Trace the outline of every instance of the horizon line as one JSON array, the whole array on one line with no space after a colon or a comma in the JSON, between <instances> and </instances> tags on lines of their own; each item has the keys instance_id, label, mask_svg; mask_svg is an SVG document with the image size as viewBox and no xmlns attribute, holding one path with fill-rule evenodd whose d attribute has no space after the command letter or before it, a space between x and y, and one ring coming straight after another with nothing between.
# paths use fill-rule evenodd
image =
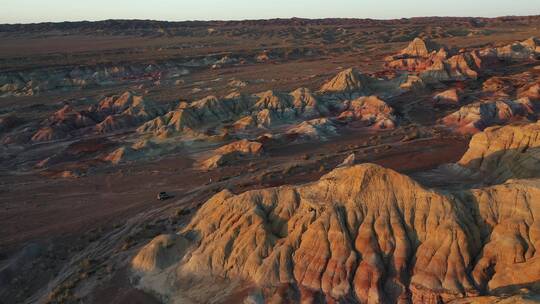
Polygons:
<instances>
[{"instance_id":1,"label":"horizon line","mask_svg":"<svg viewBox=\"0 0 540 304\"><path fill-rule=\"evenodd\" d=\"M387 21L409 19L436 18L465 18L488 19L495 19L513 17L540 17L540 14L533 14L531 15L503 15L490 17L482 16L444 15L418 16L402 17L380 18L358 17L322 17L318 18L302 17L277 17L253 19L197 19L175 20L153 19L140 19L136 18L132 19L117 18L99 19L68 20L60 21L45 21L29 22L7 23L0 23L0 25L30 25L49 24L72 23L80 23L84 22L93 23L112 21L136 21L159 22L167 23L212 22L235 22L258 21L285 20L292 20L296 19L301 20L328 20L332 19L337 20L362 20Z\"/></svg>"}]
</instances>

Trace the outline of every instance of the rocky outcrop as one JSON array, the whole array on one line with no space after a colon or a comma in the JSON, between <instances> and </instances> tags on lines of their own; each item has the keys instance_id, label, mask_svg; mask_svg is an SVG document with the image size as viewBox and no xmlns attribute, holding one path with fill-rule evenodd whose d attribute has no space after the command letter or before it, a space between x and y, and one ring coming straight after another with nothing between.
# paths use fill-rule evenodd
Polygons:
<instances>
[{"instance_id":1,"label":"rocky outcrop","mask_svg":"<svg viewBox=\"0 0 540 304\"><path fill-rule=\"evenodd\" d=\"M213 151L213 155L205 160L201 164L201 168L207 170L213 169L229 164L242 158L258 156L263 153L263 146L261 143L244 139L223 146Z\"/></svg>"},{"instance_id":2,"label":"rocky outcrop","mask_svg":"<svg viewBox=\"0 0 540 304\"><path fill-rule=\"evenodd\" d=\"M180 76L189 74L189 70L173 62L156 64L100 65L81 66L79 65L64 66L56 68L48 66L5 72L0 77L0 97L17 96L30 96L53 91L66 91L99 87L114 84L121 84L138 83L146 81L159 81L162 79L175 79Z\"/></svg>"},{"instance_id":3,"label":"rocky outcrop","mask_svg":"<svg viewBox=\"0 0 540 304\"><path fill-rule=\"evenodd\" d=\"M448 72L449 76L451 80L456 80L477 79L479 75L480 68L471 53L463 53L451 57L447 60Z\"/></svg>"},{"instance_id":4,"label":"rocky outcrop","mask_svg":"<svg viewBox=\"0 0 540 304\"><path fill-rule=\"evenodd\" d=\"M103 161L108 162L114 165L118 165L122 163L140 160L147 160L175 150L176 148L174 144L161 145L155 142L146 139L142 139L130 145L122 146L104 155L100 159Z\"/></svg>"},{"instance_id":5,"label":"rocky outcrop","mask_svg":"<svg viewBox=\"0 0 540 304\"><path fill-rule=\"evenodd\" d=\"M315 95L309 89L305 88L299 88L289 94L292 98L292 103L296 112L296 115L305 119L309 119L322 116L327 116L331 114L328 104L315 97Z\"/></svg>"},{"instance_id":6,"label":"rocky outcrop","mask_svg":"<svg viewBox=\"0 0 540 304\"><path fill-rule=\"evenodd\" d=\"M406 75L400 79L399 84L399 88L407 91L411 91L420 90L425 88L425 84L423 80L419 77L414 75Z\"/></svg>"},{"instance_id":7,"label":"rocky outcrop","mask_svg":"<svg viewBox=\"0 0 540 304\"><path fill-rule=\"evenodd\" d=\"M190 104L188 108L194 113L201 122L220 122L224 120L228 120L244 112L248 111L250 107L250 103L247 99L240 95L230 95L220 100L214 96L209 96Z\"/></svg>"},{"instance_id":8,"label":"rocky outcrop","mask_svg":"<svg viewBox=\"0 0 540 304\"><path fill-rule=\"evenodd\" d=\"M142 96L135 95L129 92L126 92L119 96L113 96L105 98L96 106L90 109L90 112L97 116L101 121L95 128L98 133L104 133L116 131L136 126L144 122L159 116L165 112L159 107L151 102L144 100Z\"/></svg>"},{"instance_id":9,"label":"rocky outcrop","mask_svg":"<svg viewBox=\"0 0 540 304\"><path fill-rule=\"evenodd\" d=\"M105 98L99 102L99 104L94 107L90 108L90 112L100 116L121 115L128 116L140 120L147 120L163 114L163 110L155 104L146 100L141 95L136 95L130 92L126 92L118 96L112 96Z\"/></svg>"},{"instance_id":10,"label":"rocky outcrop","mask_svg":"<svg viewBox=\"0 0 540 304\"><path fill-rule=\"evenodd\" d=\"M475 172L486 182L493 182L500 183L512 178L528 178L540 176L540 123L532 123L530 124L488 128L483 132L474 135L469 145L469 148L458 164Z\"/></svg>"},{"instance_id":11,"label":"rocky outcrop","mask_svg":"<svg viewBox=\"0 0 540 304\"><path fill-rule=\"evenodd\" d=\"M266 91L250 96L243 96L239 94L232 94L222 99L210 96L189 104L181 104L177 109L146 123L137 130L142 133L151 132L159 134L166 132L181 132L187 130L203 130L209 127L214 127L231 120L236 120L232 127L237 131L241 131L256 127L269 128L281 124L294 122L295 120L318 116L329 111L322 102L318 101L308 89L301 88L287 94L271 91Z\"/></svg>"},{"instance_id":12,"label":"rocky outcrop","mask_svg":"<svg viewBox=\"0 0 540 304\"><path fill-rule=\"evenodd\" d=\"M136 159L136 154L135 150L130 147L122 147L117 149L106 155L103 159L103 161L108 162L109 162L114 165L117 165L124 162L129 161Z\"/></svg>"},{"instance_id":13,"label":"rocky outcrop","mask_svg":"<svg viewBox=\"0 0 540 304\"><path fill-rule=\"evenodd\" d=\"M408 46L396 55L386 58L387 63L386 66L393 69L408 71L412 72L424 70L434 63L434 61L447 59L447 53L446 49L441 47L432 41L426 40L419 38L415 38Z\"/></svg>"},{"instance_id":14,"label":"rocky outcrop","mask_svg":"<svg viewBox=\"0 0 540 304\"><path fill-rule=\"evenodd\" d=\"M63 108L56 112L47 119L45 123L51 126L55 126L63 129L67 131L71 129L77 129L86 127L94 125L96 123L91 117L91 113L84 111L76 111L70 106L66 104Z\"/></svg>"},{"instance_id":15,"label":"rocky outcrop","mask_svg":"<svg viewBox=\"0 0 540 304\"><path fill-rule=\"evenodd\" d=\"M41 128L32 136L32 141L39 142L62 139L68 137L73 134L78 134L88 132L107 133L134 127L143 122L163 114L162 109L153 103L144 100L142 96L135 95L129 92L126 92L121 95L117 95L105 98L98 103L87 110L79 111L73 109L70 105L66 105L41 123Z\"/></svg>"},{"instance_id":16,"label":"rocky outcrop","mask_svg":"<svg viewBox=\"0 0 540 304\"><path fill-rule=\"evenodd\" d=\"M459 110L443 118L442 123L463 134L479 132L490 126L496 125L500 125L515 121L525 120L526 122L530 117L534 118L538 110L535 105L527 98L521 98L517 100L507 100L485 101L478 102L461 107Z\"/></svg>"},{"instance_id":17,"label":"rocky outcrop","mask_svg":"<svg viewBox=\"0 0 540 304\"><path fill-rule=\"evenodd\" d=\"M369 84L368 83L369 81L367 76L361 74L360 72L353 68L349 68L340 72L333 78L327 82L323 84L319 91L322 93L339 93L356 92L361 91L367 88Z\"/></svg>"},{"instance_id":18,"label":"rocky outcrop","mask_svg":"<svg viewBox=\"0 0 540 304\"><path fill-rule=\"evenodd\" d=\"M539 54L539 44L537 39L531 38L522 42L518 42L499 48L487 48L481 49L465 50L458 52L441 47L431 42L416 38L409 45L409 46L396 55L386 58L386 62L387 67L398 70L413 72L417 72L425 82L458 81L469 79L476 79L487 69L499 65L501 61L508 60L526 60L536 58Z\"/></svg>"},{"instance_id":19,"label":"rocky outcrop","mask_svg":"<svg viewBox=\"0 0 540 304\"><path fill-rule=\"evenodd\" d=\"M305 121L293 127L287 131L287 135L295 139L304 140L318 140L322 141L326 140L331 137L338 135L338 131L337 127L329 118L325 118L312 119L314 120Z\"/></svg>"},{"instance_id":20,"label":"rocky outcrop","mask_svg":"<svg viewBox=\"0 0 540 304\"><path fill-rule=\"evenodd\" d=\"M396 124L396 119L393 108L380 99L376 96L370 96L366 97L362 97L352 100L346 106L346 110L340 114L338 118L343 120L364 122L368 126L378 129L383 129L394 128Z\"/></svg>"},{"instance_id":21,"label":"rocky outcrop","mask_svg":"<svg viewBox=\"0 0 540 304\"><path fill-rule=\"evenodd\" d=\"M221 154L225 154L237 152L244 154L248 154L255 155L261 154L263 151L263 145L258 142L249 141L244 139L245 140L240 140L223 146L215 150L216 153Z\"/></svg>"},{"instance_id":22,"label":"rocky outcrop","mask_svg":"<svg viewBox=\"0 0 540 304\"><path fill-rule=\"evenodd\" d=\"M125 129L133 126L137 124L137 119L131 116L125 115L111 115L106 117L103 121L96 125L95 128L96 132L101 133L107 133Z\"/></svg>"},{"instance_id":23,"label":"rocky outcrop","mask_svg":"<svg viewBox=\"0 0 540 304\"><path fill-rule=\"evenodd\" d=\"M131 265L134 270L144 272L153 272L162 270L175 263L178 256L183 255L189 244L188 240L176 234L166 234L164 235L160 235L154 238L149 244L145 245L131 261Z\"/></svg>"},{"instance_id":24,"label":"rocky outcrop","mask_svg":"<svg viewBox=\"0 0 540 304\"><path fill-rule=\"evenodd\" d=\"M514 85L511 80L507 77L499 77L495 76L490 78L483 82L482 87L483 92L488 93L495 96L510 96L515 89Z\"/></svg>"},{"instance_id":25,"label":"rocky outcrop","mask_svg":"<svg viewBox=\"0 0 540 304\"><path fill-rule=\"evenodd\" d=\"M397 122L393 109L383 101L375 97L359 97L369 90L367 86L372 86L387 95L402 93L407 90L424 88L424 83L420 77L412 75L389 80L379 79L369 79L354 69L349 69L339 73L335 78L323 86L320 91L315 93L307 88L299 88L289 93L270 90L247 96L235 93L222 98L211 96L189 103L181 102L176 109L145 123L136 130L140 133L150 133L162 137L168 137L174 135L196 135L219 132L235 132L241 136L259 133L265 130L289 129L288 135L298 135L303 138L321 138L335 134L336 126L329 122L335 118L350 122L361 122L366 126L377 128L393 128ZM319 118L326 118L330 120L323 120Z\"/></svg>"},{"instance_id":26,"label":"rocky outcrop","mask_svg":"<svg viewBox=\"0 0 540 304\"><path fill-rule=\"evenodd\" d=\"M470 53L462 53L453 56L447 59L437 59L419 74L426 82L459 81L470 79L477 79L481 70Z\"/></svg>"},{"instance_id":27,"label":"rocky outcrop","mask_svg":"<svg viewBox=\"0 0 540 304\"><path fill-rule=\"evenodd\" d=\"M536 37L532 37L522 42L516 42L506 46L498 48L496 50L498 58L506 60L520 60L533 59L540 55L540 42Z\"/></svg>"},{"instance_id":28,"label":"rocky outcrop","mask_svg":"<svg viewBox=\"0 0 540 304\"><path fill-rule=\"evenodd\" d=\"M43 127L38 130L30 139L34 142L46 142L59 140L64 139L69 135L60 128L56 127Z\"/></svg>"},{"instance_id":29,"label":"rocky outcrop","mask_svg":"<svg viewBox=\"0 0 540 304\"><path fill-rule=\"evenodd\" d=\"M346 167L353 166L355 163L356 157L354 153L352 153L344 159L344 161L337 167Z\"/></svg>"},{"instance_id":30,"label":"rocky outcrop","mask_svg":"<svg viewBox=\"0 0 540 304\"><path fill-rule=\"evenodd\" d=\"M419 38L415 38L406 48L401 51L399 55L412 58L416 57L427 58L437 52L441 47L432 41Z\"/></svg>"},{"instance_id":31,"label":"rocky outcrop","mask_svg":"<svg viewBox=\"0 0 540 304\"><path fill-rule=\"evenodd\" d=\"M141 126L138 131L142 133L152 132L156 134L175 133L196 130L203 131L208 128L221 126L229 124L232 131L247 131L258 128L272 128L279 125L290 124L300 121L331 115L330 102L326 102L306 88L299 88L288 94L270 90L249 96L245 96L235 93L229 95L221 99L211 96L202 99L189 104L181 103L178 108ZM235 121L230 125L230 121Z\"/></svg>"},{"instance_id":32,"label":"rocky outcrop","mask_svg":"<svg viewBox=\"0 0 540 304\"><path fill-rule=\"evenodd\" d=\"M448 104L455 105L460 103L460 99L459 94L457 89L453 88L442 92L437 94L433 97L434 102L437 104Z\"/></svg>"},{"instance_id":33,"label":"rocky outcrop","mask_svg":"<svg viewBox=\"0 0 540 304\"><path fill-rule=\"evenodd\" d=\"M192 110L187 108L178 108L180 109L173 110L162 116L160 116L141 125L137 130L140 133L145 133L152 132L157 135L167 136L172 133L190 130L199 126L200 122L198 118Z\"/></svg>"},{"instance_id":34,"label":"rocky outcrop","mask_svg":"<svg viewBox=\"0 0 540 304\"><path fill-rule=\"evenodd\" d=\"M447 64L442 60L437 60L430 65L426 68L421 71L419 75L425 83L434 83L442 81L446 81L451 80L448 71Z\"/></svg>"},{"instance_id":35,"label":"rocky outcrop","mask_svg":"<svg viewBox=\"0 0 540 304\"><path fill-rule=\"evenodd\" d=\"M225 190L215 196L205 203L181 234L192 241L189 256L177 255L175 265L160 274L172 281L175 276L220 277L245 280L270 291L283 286L291 290L298 290L298 302L345 303L439 303L459 298L491 292L503 287L532 283L540 279L537 249L540 244L540 180L514 181L493 187L450 194L427 189L405 176L372 164L340 167L313 183L251 191L237 195ZM176 288L154 290L169 298L175 298Z\"/></svg>"},{"instance_id":36,"label":"rocky outcrop","mask_svg":"<svg viewBox=\"0 0 540 304\"><path fill-rule=\"evenodd\" d=\"M518 97L521 98L528 98L535 101L540 101L540 81L537 82L529 85L523 88L521 88L518 92Z\"/></svg>"},{"instance_id":37,"label":"rocky outcrop","mask_svg":"<svg viewBox=\"0 0 540 304\"><path fill-rule=\"evenodd\" d=\"M294 120L296 116L296 112L294 108L291 96L285 94L281 94L273 91L267 91L254 95L258 98L253 108L253 114L257 121L257 125L261 127L270 127L277 124L290 122Z\"/></svg>"},{"instance_id":38,"label":"rocky outcrop","mask_svg":"<svg viewBox=\"0 0 540 304\"><path fill-rule=\"evenodd\" d=\"M232 126L235 131L243 131L256 128L257 124L253 116L249 115L239 119L238 120L234 122L233 126Z\"/></svg>"},{"instance_id":39,"label":"rocky outcrop","mask_svg":"<svg viewBox=\"0 0 540 304\"><path fill-rule=\"evenodd\" d=\"M96 123L89 112L83 111L76 111L70 105L65 105L64 107L53 114L42 123L42 127L32 136L32 142L42 142L62 139L68 136L70 132L95 125Z\"/></svg>"}]
</instances>

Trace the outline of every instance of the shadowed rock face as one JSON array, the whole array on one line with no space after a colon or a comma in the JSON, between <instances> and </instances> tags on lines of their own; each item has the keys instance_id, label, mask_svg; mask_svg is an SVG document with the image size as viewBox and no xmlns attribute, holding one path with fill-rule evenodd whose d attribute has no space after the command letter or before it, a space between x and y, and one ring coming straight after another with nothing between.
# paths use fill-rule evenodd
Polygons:
<instances>
[{"instance_id":1,"label":"shadowed rock face","mask_svg":"<svg viewBox=\"0 0 540 304\"><path fill-rule=\"evenodd\" d=\"M251 281L265 289L286 285L299 291L298 300L310 302L317 297L318 302L377 303L435 303L491 291L513 285L525 284L540 280L538 255L534 248L540 247L540 180L514 181L494 187L448 194L439 193L423 187L404 175L372 164L338 168L314 183L298 186L287 186L251 191L236 196L226 190L210 198L182 233L194 241L188 257L177 256L176 273L200 276L220 276ZM175 290L167 290L167 295L173 297Z\"/></svg>"}]
</instances>

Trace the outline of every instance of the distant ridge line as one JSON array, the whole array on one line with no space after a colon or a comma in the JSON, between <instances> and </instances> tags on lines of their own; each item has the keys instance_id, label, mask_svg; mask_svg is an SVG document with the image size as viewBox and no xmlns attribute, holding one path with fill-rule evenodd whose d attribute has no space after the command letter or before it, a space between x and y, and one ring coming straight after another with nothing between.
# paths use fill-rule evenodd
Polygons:
<instances>
[{"instance_id":1,"label":"distant ridge line","mask_svg":"<svg viewBox=\"0 0 540 304\"><path fill-rule=\"evenodd\" d=\"M0 24L0 32L34 31L64 30L79 29L93 29L98 30L113 27L120 29L131 29L166 28L218 26L235 26L248 25L255 26L276 25L291 26L324 25L392 25L414 23L420 24L425 23L430 23L434 21L446 21L475 23L479 26L512 22L519 22L530 23L540 21L540 15L531 15L527 16L476 17L448 17L442 16L402 18L398 19L345 18L324 18L320 19L298 18L285 18L242 20L213 20L203 21L199 20L187 21L166 21L134 19L110 19L98 21L75 21L28 23L6 24Z\"/></svg>"}]
</instances>

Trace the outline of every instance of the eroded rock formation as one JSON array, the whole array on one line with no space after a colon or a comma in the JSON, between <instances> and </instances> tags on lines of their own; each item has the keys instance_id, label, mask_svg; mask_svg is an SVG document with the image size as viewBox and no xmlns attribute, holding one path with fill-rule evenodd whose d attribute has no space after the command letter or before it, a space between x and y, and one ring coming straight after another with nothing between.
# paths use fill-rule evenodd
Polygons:
<instances>
[{"instance_id":1,"label":"eroded rock formation","mask_svg":"<svg viewBox=\"0 0 540 304\"><path fill-rule=\"evenodd\" d=\"M296 138L312 140L319 140L323 141L328 139L330 137L338 135L337 127L334 122L327 118L320 118L318 119L314 119L307 121L305 121L293 127L287 131L288 135Z\"/></svg>"},{"instance_id":2,"label":"eroded rock formation","mask_svg":"<svg viewBox=\"0 0 540 304\"><path fill-rule=\"evenodd\" d=\"M145 100L141 97L130 92L126 92L121 95L111 96L103 99L98 104L91 107L87 110L78 111L67 105L42 122L41 127L32 137L32 141L37 142L41 142L62 139L78 132L90 132L104 133L117 131L122 129L135 127L143 122L163 114L163 110L153 103Z\"/></svg>"},{"instance_id":3,"label":"eroded rock formation","mask_svg":"<svg viewBox=\"0 0 540 304\"><path fill-rule=\"evenodd\" d=\"M396 123L396 118L394 114L394 110L387 104L376 96L369 96L367 97L361 97L353 100L346 104L346 110L340 114L339 119L361 121L374 128L380 129L393 128Z\"/></svg>"},{"instance_id":4,"label":"eroded rock formation","mask_svg":"<svg viewBox=\"0 0 540 304\"><path fill-rule=\"evenodd\" d=\"M251 157L257 156L263 153L263 146L261 143L244 139L245 140L239 140L223 146L213 151L213 156L203 161L201 165L202 168L207 170L216 168L224 165L228 163L236 160L240 158Z\"/></svg>"},{"instance_id":5,"label":"eroded rock formation","mask_svg":"<svg viewBox=\"0 0 540 304\"><path fill-rule=\"evenodd\" d=\"M420 77L428 83L472 79L477 79L485 70L498 65L503 61L516 61L532 59L536 58L539 54L539 44L538 39L532 38L505 46L496 48L491 47L479 49L456 51L447 49L427 40L416 38L403 50L399 54L386 58L388 67L393 69L419 73Z\"/></svg>"},{"instance_id":6,"label":"eroded rock formation","mask_svg":"<svg viewBox=\"0 0 540 304\"><path fill-rule=\"evenodd\" d=\"M220 99L212 96L190 103L181 103L175 110L147 122L138 128L139 133L153 133L159 136L166 137L176 134L200 134L211 128L223 128L232 132L249 133L250 131L274 129L277 127L290 126L288 134L305 134L304 138L321 138L316 135L320 130L322 136L336 133L335 127L331 123L331 119L335 117L347 121L362 121L368 126L379 128L394 128L397 119L392 108L376 96L360 97L366 86L366 77L361 75L355 69L349 69L339 73L333 80L323 86L320 92L315 93L306 88L299 88L289 93L278 92L270 90L247 96L235 93ZM408 89L421 86L421 80L412 76L404 80ZM395 86L402 91L401 81Z\"/></svg>"},{"instance_id":7,"label":"eroded rock formation","mask_svg":"<svg viewBox=\"0 0 540 304\"><path fill-rule=\"evenodd\" d=\"M321 87L320 92L325 93L339 93L360 91L368 87L368 78L355 69L351 68L342 71L333 78L327 82Z\"/></svg>"},{"instance_id":8,"label":"eroded rock formation","mask_svg":"<svg viewBox=\"0 0 540 304\"><path fill-rule=\"evenodd\" d=\"M491 182L500 183L512 178L528 178L540 175L540 123L533 123L525 125L513 125L501 127L491 127L482 132L475 135L470 142L469 148L458 164L471 170L481 176L484 181Z\"/></svg>"},{"instance_id":9,"label":"eroded rock formation","mask_svg":"<svg viewBox=\"0 0 540 304\"><path fill-rule=\"evenodd\" d=\"M496 125L500 125L516 121L525 121L535 117L538 110L536 105L527 97L514 100L507 100L483 101L476 102L462 107L457 111L443 118L442 123L452 128L458 132L467 134L472 134L481 131L490 126Z\"/></svg>"},{"instance_id":10,"label":"eroded rock formation","mask_svg":"<svg viewBox=\"0 0 540 304\"><path fill-rule=\"evenodd\" d=\"M442 92L435 95L433 99L437 104L458 104L460 103L460 99L458 90L454 88L455 89L450 89Z\"/></svg>"},{"instance_id":11,"label":"eroded rock formation","mask_svg":"<svg viewBox=\"0 0 540 304\"><path fill-rule=\"evenodd\" d=\"M298 302L397 303L439 303L458 298L486 293L502 288L534 282L540 278L537 248L540 244L540 184L539 180L513 181L493 187L450 194L437 192L423 187L404 175L372 164L339 167L316 182L299 186L288 186L251 191L237 195L224 191L216 195L205 204L182 233L193 241L189 256L178 255L175 264L161 275L221 276L252 281L265 290L285 286L298 290ZM166 296L174 297L174 289L166 291Z\"/></svg>"}]
</instances>

